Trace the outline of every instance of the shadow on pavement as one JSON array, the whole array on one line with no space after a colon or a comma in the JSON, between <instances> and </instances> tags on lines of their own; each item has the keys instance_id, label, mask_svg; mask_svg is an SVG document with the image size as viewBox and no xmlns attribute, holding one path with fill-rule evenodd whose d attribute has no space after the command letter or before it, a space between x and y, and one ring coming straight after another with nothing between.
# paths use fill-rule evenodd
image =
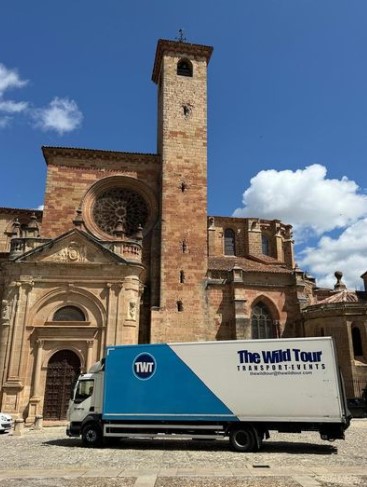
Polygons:
<instances>
[{"instance_id":1,"label":"shadow on pavement","mask_svg":"<svg viewBox=\"0 0 367 487\"><path fill-rule=\"evenodd\" d=\"M123 449L146 450L165 450L176 451L191 450L195 451L199 450L206 451L232 451L227 440L215 440L211 441L195 440L190 441L169 439L165 440L159 439L150 440L142 439L124 439L122 440L115 440L107 443L102 447L105 449ZM337 447L329 444L321 445L312 443L294 442L264 441L260 454L262 453L283 454L283 453L292 454L329 455L338 453ZM81 448L85 449L80 439L70 438L59 439L46 441L42 444L71 448Z\"/></svg>"}]
</instances>

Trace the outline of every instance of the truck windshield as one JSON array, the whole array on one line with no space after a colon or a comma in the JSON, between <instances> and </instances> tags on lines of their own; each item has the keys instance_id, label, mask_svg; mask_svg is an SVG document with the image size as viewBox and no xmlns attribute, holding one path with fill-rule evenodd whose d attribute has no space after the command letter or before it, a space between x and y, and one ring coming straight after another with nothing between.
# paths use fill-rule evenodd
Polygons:
<instances>
[{"instance_id":1,"label":"truck windshield","mask_svg":"<svg viewBox=\"0 0 367 487\"><path fill-rule=\"evenodd\" d=\"M78 403L83 401L92 395L93 391L94 384L94 380L90 379L86 380L81 380L78 382L75 394L74 402Z\"/></svg>"}]
</instances>

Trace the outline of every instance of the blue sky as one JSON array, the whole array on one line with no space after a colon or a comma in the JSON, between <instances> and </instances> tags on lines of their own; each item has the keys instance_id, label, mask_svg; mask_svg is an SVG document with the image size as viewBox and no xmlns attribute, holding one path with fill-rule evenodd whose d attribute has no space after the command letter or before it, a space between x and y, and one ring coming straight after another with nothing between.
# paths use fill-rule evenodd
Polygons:
<instances>
[{"instance_id":1,"label":"blue sky","mask_svg":"<svg viewBox=\"0 0 367 487\"><path fill-rule=\"evenodd\" d=\"M72 0L1 0L0 56L0 150L1 180L0 207L38 208L43 203L46 169L41 152L41 145L79 147L138 152L156 152L156 87L150 78L158 38L175 39L179 28L183 28L188 42L215 46L208 73L208 211L210 215L254 216L279 219L293 225L298 264L318 279L318 285L334 285L334 270L341 270L350 289L362 288L360 275L367 270L367 179L365 165L367 150L367 2L363 0L229 0L225 2L158 0Z\"/></svg>"}]
</instances>

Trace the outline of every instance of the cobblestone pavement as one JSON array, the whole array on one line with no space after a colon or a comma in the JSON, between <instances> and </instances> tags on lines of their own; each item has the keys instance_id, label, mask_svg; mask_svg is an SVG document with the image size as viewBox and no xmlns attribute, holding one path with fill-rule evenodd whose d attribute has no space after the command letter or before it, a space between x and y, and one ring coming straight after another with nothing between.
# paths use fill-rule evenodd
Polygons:
<instances>
[{"instance_id":1,"label":"cobblestone pavement","mask_svg":"<svg viewBox=\"0 0 367 487\"><path fill-rule=\"evenodd\" d=\"M272 433L271 438L264 443L262 451L255 453L239 453L231 451L227 441L125 440L116 445L98 449L83 448L79 439L66 438L65 427L45 427L41 430L26 429L22 436L7 434L0 435L0 487L174 487L363 487L367 487L367 419L353 420L346 434L346 440L330 443L322 441L317 433L305 433L294 435Z\"/></svg>"}]
</instances>

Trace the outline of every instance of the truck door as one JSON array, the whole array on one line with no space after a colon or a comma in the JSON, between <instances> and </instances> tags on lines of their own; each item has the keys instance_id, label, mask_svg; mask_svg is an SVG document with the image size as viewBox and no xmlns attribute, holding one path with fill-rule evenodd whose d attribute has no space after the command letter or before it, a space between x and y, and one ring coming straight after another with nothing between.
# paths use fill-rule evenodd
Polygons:
<instances>
[{"instance_id":1,"label":"truck door","mask_svg":"<svg viewBox=\"0 0 367 487\"><path fill-rule=\"evenodd\" d=\"M81 422L86 417L90 410L93 401L94 387L94 379L80 379L77 383L72 396L69 407L68 416L68 420L74 422Z\"/></svg>"}]
</instances>

